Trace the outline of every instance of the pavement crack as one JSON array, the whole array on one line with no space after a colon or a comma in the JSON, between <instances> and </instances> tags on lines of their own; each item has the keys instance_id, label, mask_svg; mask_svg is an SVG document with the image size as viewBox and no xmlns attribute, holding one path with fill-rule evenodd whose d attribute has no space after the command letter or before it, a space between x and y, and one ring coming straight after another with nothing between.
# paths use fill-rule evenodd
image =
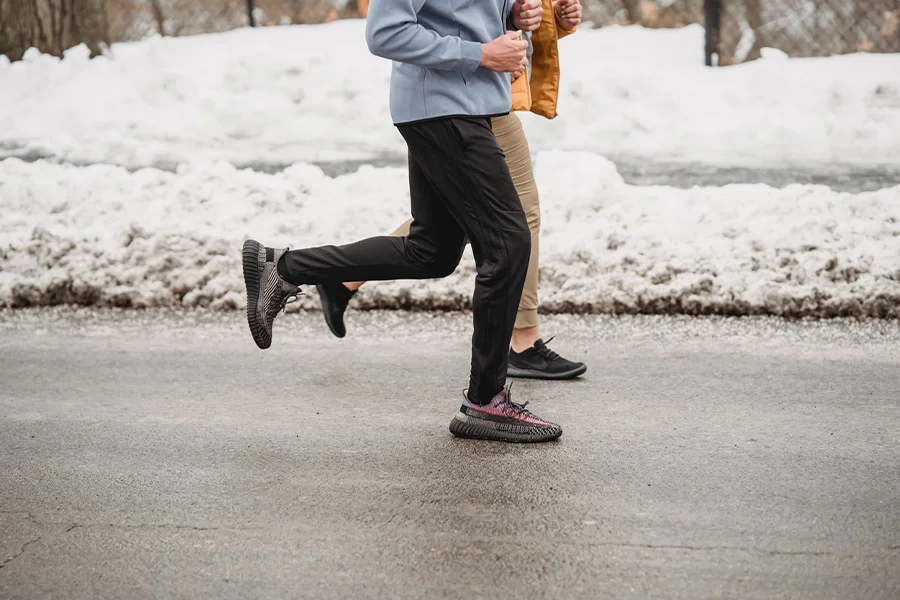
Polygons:
<instances>
[{"instance_id":1,"label":"pavement crack","mask_svg":"<svg viewBox=\"0 0 900 600\"><path fill-rule=\"evenodd\" d=\"M34 514L29 511L19 510L0 510L0 514L17 515L22 515L26 521L28 521L36 525L44 525L37 518Z\"/></svg>"},{"instance_id":2,"label":"pavement crack","mask_svg":"<svg viewBox=\"0 0 900 600\"><path fill-rule=\"evenodd\" d=\"M250 531L262 529L258 527L236 527L202 526L186 524L144 523L82 523L67 521L44 520L27 511L9 510L0 510L0 514L22 515L26 520L41 526L68 526L63 533L68 533L78 528L108 528L131 529L169 529L203 531Z\"/></svg>"},{"instance_id":3,"label":"pavement crack","mask_svg":"<svg viewBox=\"0 0 900 600\"><path fill-rule=\"evenodd\" d=\"M13 515L24 515L25 519L31 521L35 521L35 517L31 512L22 510L0 510L0 514Z\"/></svg>"},{"instance_id":4,"label":"pavement crack","mask_svg":"<svg viewBox=\"0 0 900 600\"><path fill-rule=\"evenodd\" d=\"M32 544L37 542L41 540L40 535L34 539L24 543L19 551L15 554L5 559L0 565L0 569L4 568L13 561L24 553L27 548Z\"/></svg>"},{"instance_id":5,"label":"pavement crack","mask_svg":"<svg viewBox=\"0 0 900 600\"><path fill-rule=\"evenodd\" d=\"M148 523L129 524L123 523L74 523L65 532L73 531L76 528L101 528L124 529L169 529L180 530L203 531L250 531L258 528L221 527L213 526L199 526L183 524L170 524Z\"/></svg>"},{"instance_id":6,"label":"pavement crack","mask_svg":"<svg viewBox=\"0 0 900 600\"><path fill-rule=\"evenodd\" d=\"M843 554L825 551L819 551L799 550L795 551L789 550L768 549L753 547L731 546L722 546L712 545L706 546L651 544L605 543L600 545L619 547L670 550L702 551L706 552L715 551L738 551L749 552L774 556L830 556L840 558L864 558L878 556L873 554L858 555L854 554ZM892 551L899 550L900 546L886 546L883 550Z\"/></svg>"},{"instance_id":7,"label":"pavement crack","mask_svg":"<svg viewBox=\"0 0 900 600\"><path fill-rule=\"evenodd\" d=\"M614 544L621 546L635 547L651 549L666 549L696 551L745 551L765 554L773 556L779 556L783 555L792 556L829 556L834 554L830 552L802 551L772 550L759 548L735 546L702 546L680 545L662 545L644 544L640 545L626 544Z\"/></svg>"}]
</instances>

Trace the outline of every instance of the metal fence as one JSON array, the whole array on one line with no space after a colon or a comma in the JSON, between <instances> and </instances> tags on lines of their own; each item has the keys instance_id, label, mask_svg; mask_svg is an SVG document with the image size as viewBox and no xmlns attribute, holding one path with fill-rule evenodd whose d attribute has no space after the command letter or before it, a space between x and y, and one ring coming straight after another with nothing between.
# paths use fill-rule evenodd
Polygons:
<instances>
[{"instance_id":1,"label":"metal fence","mask_svg":"<svg viewBox=\"0 0 900 600\"><path fill-rule=\"evenodd\" d=\"M900 0L707 0L709 13L718 12L718 27L708 27L711 40L715 45L710 50L722 65L739 63L759 58L763 48L776 48L793 57L826 56L856 52L900 52Z\"/></svg>"},{"instance_id":2,"label":"metal fence","mask_svg":"<svg viewBox=\"0 0 900 600\"><path fill-rule=\"evenodd\" d=\"M703 0L583 0L585 20L596 26L636 24L654 28L675 28L690 24L703 22Z\"/></svg>"},{"instance_id":3,"label":"metal fence","mask_svg":"<svg viewBox=\"0 0 900 600\"><path fill-rule=\"evenodd\" d=\"M900 52L900 0L583 0L585 20L594 25L635 24L657 28L680 27L696 23L706 24L708 64L724 65L758 59L764 47L776 48L794 57L833 55L859 51L874 52ZM365 16L369 0L81 0L105 12L107 28L104 41L113 42L137 40L152 35L186 35L222 31L248 25L268 26L307 23L319 23L344 18ZM20 54L28 45L17 49L13 43L12 55ZM0 35L5 24L0 20Z\"/></svg>"},{"instance_id":4,"label":"metal fence","mask_svg":"<svg viewBox=\"0 0 900 600\"><path fill-rule=\"evenodd\" d=\"M725 65L757 59L764 47L778 48L791 56L819 56L861 51L874 52L900 52L900 0L584 0L586 20L597 26L616 24L636 24L657 28L681 27L693 23L707 23L711 63ZM220 31L248 24L271 25L326 22L335 19L364 16L368 2L364 0L106 0L112 41L135 40L150 34L175 35Z\"/></svg>"},{"instance_id":5,"label":"metal fence","mask_svg":"<svg viewBox=\"0 0 900 600\"><path fill-rule=\"evenodd\" d=\"M775 48L795 57L825 56L855 52L900 52L900 0L584 0L586 19L598 26L617 24L638 24L649 27L678 27L693 23L701 23L707 26L707 44L711 63L724 65L738 63L759 58L763 48Z\"/></svg>"}]
</instances>

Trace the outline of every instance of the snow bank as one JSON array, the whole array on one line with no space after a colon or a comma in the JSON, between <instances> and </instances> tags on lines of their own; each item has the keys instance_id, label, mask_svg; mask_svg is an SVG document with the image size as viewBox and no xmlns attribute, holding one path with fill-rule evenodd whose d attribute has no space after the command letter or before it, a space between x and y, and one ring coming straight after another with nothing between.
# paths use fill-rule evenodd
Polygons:
<instances>
[{"instance_id":1,"label":"snow bank","mask_svg":"<svg viewBox=\"0 0 900 600\"><path fill-rule=\"evenodd\" d=\"M900 318L900 186L862 194L837 193L825 187L793 185L781 190L754 184L684 190L665 187L638 187L625 184L612 163L593 154L556 151L538 154L535 165L543 206L541 305L545 310L616 313L759 314L802 316L866 315ZM306 246L348 241L393 230L409 214L405 169L367 167L351 175L331 179L314 166L300 163L275 176L236 168L224 162L183 166L176 174L149 168L132 173L114 166L76 167L8 159L0 164L0 306L79 304L130 306L208 306L227 310L244 306L239 255L242 239L251 236L275 246ZM354 301L360 307L465 309L472 291L474 267L468 250L458 271L445 281L370 283ZM306 307L318 306L314 292L300 303Z\"/></svg>"},{"instance_id":2,"label":"snow bank","mask_svg":"<svg viewBox=\"0 0 900 600\"><path fill-rule=\"evenodd\" d=\"M406 154L402 140L390 124L387 105L390 62L370 56L365 46L362 21L343 21L325 25L248 29L195 37L155 39L113 46L112 57L88 60L86 48L71 49L63 60L32 52L25 61L11 64L0 56L0 155L47 156L79 163L105 162L134 166L171 164L198 159L226 160L238 165L357 158L386 153ZM533 116L526 123L533 150L588 150L604 154L725 163L769 163L829 161L900 164L900 55L854 55L822 59L792 59L770 52L765 59L735 67L711 70L702 66L703 29L693 26L678 30L649 30L636 27L614 27L583 31L561 42L563 72L560 117L552 122Z\"/></svg>"}]
</instances>

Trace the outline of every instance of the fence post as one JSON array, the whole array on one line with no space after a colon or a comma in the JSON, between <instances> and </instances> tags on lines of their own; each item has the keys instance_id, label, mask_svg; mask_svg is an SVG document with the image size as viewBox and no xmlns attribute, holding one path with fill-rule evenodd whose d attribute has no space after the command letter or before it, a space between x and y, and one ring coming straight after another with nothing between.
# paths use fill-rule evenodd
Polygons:
<instances>
[{"instance_id":1,"label":"fence post","mask_svg":"<svg viewBox=\"0 0 900 600\"><path fill-rule=\"evenodd\" d=\"M713 57L716 56L716 66L718 65L720 32L722 0L704 0L705 41L705 62L706 66L714 66Z\"/></svg>"},{"instance_id":2,"label":"fence post","mask_svg":"<svg viewBox=\"0 0 900 600\"><path fill-rule=\"evenodd\" d=\"M253 13L254 9L254 0L247 0L247 8L248 22L250 27L255 27L254 17Z\"/></svg>"}]
</instances>

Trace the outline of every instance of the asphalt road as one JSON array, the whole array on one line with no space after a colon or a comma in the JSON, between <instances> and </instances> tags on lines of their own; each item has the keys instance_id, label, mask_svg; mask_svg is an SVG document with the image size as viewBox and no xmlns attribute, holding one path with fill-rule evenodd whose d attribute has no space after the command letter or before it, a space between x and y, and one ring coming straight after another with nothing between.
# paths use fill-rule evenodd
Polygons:
<instances>
[{"instance_id":1,"label":"asphalt road","mask_svg":"<svg viewBox=\"0 0 900 600\"><path fill-rule=\"evenodd\" d=\"M604 155L613 161L626 183L639 186L662 185L686 189L696 186L723 186L731 184L749 184L762 183L779 189L794 184L826 185L836 191L855 193L878 190L900 185L900 165L887 163L879 165L828 162L760 164L742 162L738 164L721 164L667 160L650 160L645 156L617 155ZM406 154L377 154L361 159L314 162L331 178L358 171L361 166L371 165L377 167L407 167ZM28 162L44 160L77 166L88 166L96 163L63 159L34 148L0 143L0 159L15 157ZM293 162L280 163L250 161L234 164L238 167L269 173L278 173L292 166ZM179 166L177 162L157 162L151 164L127 165L129 171L147 167L176 172Z\"/></svg>"},{"instance_id":2,"label":"asphalt road","mask_svg":"<svg viewBox=\"0 0 900 600\"><path fill-rule=\"evenodd\" d=\"M654 598L900 598L900 323L788 322L770 320L551 317L543 323L557 350L589 362L588 375L572 383L516 382L514 397L565 427L557 444L522 446L456 440L446 431L465 381L469 319L464 316L354 314L347 340L332 339L317 315L280 316L271 351L256 350L238 314L45 310L0 314L0 598Z\"/></svg>"}]
</instances>

